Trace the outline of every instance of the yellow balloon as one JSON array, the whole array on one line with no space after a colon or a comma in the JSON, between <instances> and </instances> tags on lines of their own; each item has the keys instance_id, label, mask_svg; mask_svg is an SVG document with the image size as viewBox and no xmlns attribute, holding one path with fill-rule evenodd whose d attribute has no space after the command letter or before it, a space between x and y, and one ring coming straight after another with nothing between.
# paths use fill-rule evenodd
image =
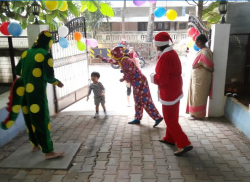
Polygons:
<instances>
[{"instance_id":1,"label":"yellow balloon","mask_svg":"<svg viewBox=\"0 0 250 182\"><path fill-rule=\"evenodd\" d=\"M63 6L58 10L62 11L66 11L68 8L68 6L67 1L63 1Z\"/></svg>"},{"instance_id":2,"label":"yellow balloon","mask_svg":"<svg viewBox=\"0 0 250 182\"><path fill-rule=\"evenodd\" d=\"M46 1L45 3L45 7L46 6L48 10L56 10L58 6L58 1Z\"/></svg>"},{"instance_id":3,"label":"yellow balloon","mask_svg":"<svg viewBox=\"0 0 250 182\"><path fill-rule=\"evenodd\" d=\"M167 18L170 20L175 20L177 17L178 16L176 11L172 9L169 9L166 13Z\"/></svg>"},{"instance_id":4,"label":"yellow balloon","mask_svg":"<svg viewBox=\"0 0 250 182\"><path fill-rule=\"evenodd\" d=\"M191 39L190 39L187 44L188 49L189 48L193 47L194 43L195 42Z\"/></svg>"}]
</instances>

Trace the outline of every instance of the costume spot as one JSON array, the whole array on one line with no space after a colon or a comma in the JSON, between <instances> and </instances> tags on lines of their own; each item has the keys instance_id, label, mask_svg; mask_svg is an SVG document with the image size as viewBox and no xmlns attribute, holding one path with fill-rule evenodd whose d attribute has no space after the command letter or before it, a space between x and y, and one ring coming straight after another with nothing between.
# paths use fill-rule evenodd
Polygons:
<instances>
[{"instance_id":1,"label":"costume spot","mask_svg":"<svg viewBox=\"0 0 250 182\"><path fill-rule=\"evenodd\" d=\"M28 114L29 112L28 107L27 106L23 106L22 108L23 114Z\"/></svg>"},{"instance_id":2,"label":"costume spot","mask_svg":"<svg viewBox=\"0 0 250 182\"><path fill-rule=\"evenodd\" d=\"M38 113L40 109L39 105L35 104L32 104L30 108L30 111L33 113Z\"/></svg>"},{"instance_id":3,"label":"costume spot","mask_svg":"<svg viewBox=\"0 0 250 182\"><path fill-rule=\"evenodd\" d=\"M40 77L42 74L42 72L40 68L37 68L33 69L32 73L34 77Z\"/></svg>"},{"instance_id":4,"label":"costume spot","mask_svg":"<svg viewBox=\"0 0 250 182\"><path fill-rule=\"evenodd\" d=\"M53 83L53 85L58 85L59 84L57 80L56 82Z\"/></svg>"},{"instance_id":5,"label":"costume spot","mask_svg":"<svg viewBox=\"0 0 250 182\"><path fill-rule=\"evenodd\" d=\"M27 51L24 51L21 56L22 59L26 57L27 55Z\"/></svg>"},{"instance_id":6,"label":"costume spot","mask_svg":"<svg viewBox=\"0 0 250 182\"><path fill-rule=\"evenodd\" d=\"M19 112L21 108L21 106L19 105L15 105L12 107L12 111L15 113L19 113Z\"/></svg>"},{"instance_id":7,"label":"costume spot","mask_svg":"<svg viewBox=\"0 0 250 182\"><path fill-rule=\"evenodd\" d=\"M53 40L50 40L49 44L49 48L51 48L53 44Z\"/></svg>"},{"instance_id":8,"label":"costume spot","mask_svg":"<svg viewBox=\"0 0 250 182\"><path fill-rule=\"evenodd\" d=\"M6 123L6 128L10 129L9 128L14 124L14 121L10 120Z\"/></svg>"},{"instance_id":9,"label":"costume spot","mask_svg":"<svg viewBox=\"0 0 250 182\"><path fill-rule=\"evenodd\" d=\"M34 91L34 87L33 84L29 83L26 85L26 92L30 93Z\"/></svg>"},{"instance_id":10,"label":"costume spot","mask_svg":"<svg viewBox=\"0 0 250 182\"><path fill-rule=\"evenodd\" d=\"M51 67L53 67L53 59L51 57L48 61L48 65Z\"/></svg>"},{"instance_id":11,"label":"costume spot","mask_svg":"<svg viewBox=\"0 0 250 182\"><path fill-rule=\"evenodd\" d=\"M39 53L37 54L36 54L34 59L35 59L36 62L40 62L44 61L44 55L40 53Z\"/></svg>"},{"instance_id":12,"label":"costume spot","mask_svg":"<svg viewBox=\"0 0 250 182\"><path fill-rule=\"evenodd\" d=\"M34 134L36 129L34 126L35 125L30 125L32 126L32 130Z\"/></svg>"},{"instance_id":13,"label":"costume spot","mask_svg":"<svg viewBox=\"0 0 250 182\"><path fill-rule=\"evenodd\" d=\"M29 133L29 131L27 127L26 128L27 133Z\"/></svg>"},{"instance_id":14,"label":"costume spot","mask_svg":"<svg viewBox=\"0 0 250 182\"><path fill-rule=\"evenodd\" d=\"M46 37L51 37L52 36L51 33L47 32L45 32L44 35L48 36Z\"/></svg>"},{"instance_id":15,"label":"costume spot","mask_svg":"<svg viewBox=\"0 0 250 182\"><path fill-rule=\"evenodd\" d=\"M48 123L48 128L49 132L51 129L51 125L52 124Z\"/></svg>"},{"instance_id":16,"label":"costume spot","mask_svg":"<svg viewBox=\"0 0 250 182\"><path fill-rule=\"evenodd\" d=\"M39 145L38 145L41 150L42 150L42 147Z\"/></svg>"},{"instance_id":17,"label":"costume spot","mask_svg":"<svg viewBox=\"0 0 250 182\"><path fill-rule=\"evenodd\" d=\"M16 91L16 92L18 96L23 96L24 95L24 91L25 91L24 87L18 87Z\"/></svg>"},{"instance_id":18,"label":"costume spot","mask_svg":"<svg viewBox=\"0 0 250 182\"><path fill-rule=\"evenodd\" d=\"M30 141L30 143L34 148L35 146L33 143L33 142Z\"/></svg>"}]
</instances>

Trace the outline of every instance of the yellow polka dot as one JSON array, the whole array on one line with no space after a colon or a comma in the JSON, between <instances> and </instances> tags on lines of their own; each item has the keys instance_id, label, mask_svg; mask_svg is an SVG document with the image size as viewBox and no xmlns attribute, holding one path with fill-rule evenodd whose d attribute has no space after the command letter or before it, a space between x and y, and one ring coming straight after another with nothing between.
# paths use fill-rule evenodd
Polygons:
<instances>
[{"instance_id":1,"label":"yellow polka dot","mask_svg":"<svg viewBox=\"0 0 250 182\"><path fill-rule=\"evenodd\" d=\"M40 77L42 74L42 72L40 68L35 68L35 70L34 68L32 72L33 76L37 77Z\"/></svg>"},{"instance_id":2,"label":"yellow polka dot","mask_svg":"<svg viewBox=\"0 0 250 182\"><path fill-rule=\"evenodd\" d=\"M58 85L58 81L57 81L52 84L54 85Z\"/></svg>"},{"instance_id":3,"label":"yellow polka dot","mask_svg":"<svg viewBox=\"0 0 250 182\"><path fill-rule=\"evenodd\" d=\"M53 40L50 40L49 43L49 48L51 48L53 44Z\"/></svg>"},{"instance_id":4,"label":"yellow polka dot","mask_svg":"<svg viewBox=\"0 0 250 182\"><path fill-rule=\"evenodd\" d=\"M43 33L48 37L51 37L52 36L51 33L47 32Z\"/></svg>"},{"instance_id":5,"label":"yellow polka dot","mask_svg":"<svg viewBox=\"0 0 250 182\"><path fill-rule=\"evenodd\" d=\"M32 104L30 108L30 111L33 113L35 113L39 112L40 109L39 105L35 104Z\"/></svg>"},{"instance_id":6,"label":"yellow polka dot","mask_svg":"<svg viewBox=\"0 0 250 182\"><path fill-rule=\"evenodd\" d=\"M34 88L33 84L29 83L26 85L26 92L30 93L33 92Z\"/></svg>"},{"instance_id":7,"label":"yellow polka dot","mask_svg":"<svg viewBox=\"0 0 250 182\"><path fill-rule=\"evenodd\" d=\"M30 141L30 143L34 148L35 146L33 143L33 142Z\"/></svg>"},{"instance_id":8,"label":"yellow polka dot","mask_svg":"<svg viewBox=\"0 0 250 182\"><path fill-rule=\"evenodd\" d=\"M27 106L23 106L22 108L23 114L28 114L29 112L28 107Z\"/></svg>"},{"instance_id":9,"label":"yellow polka dot","mask_svg":"<svg viewBox=\"0 0 250 182\"><path fill-rule=\"evenodd\" d=\"M48 127L49 132L51 129L51 124L49 122Z\"/></svg>"},{"instance_id":10,"label":"yellow polka dot","mask_svg":"<svg viewBox=\"0 0 250 182\"><path fill-rule=\"evenodd\" d=\"M53 67L53 59L51 58L49 59L48 60L48 65L51 67Z\"/></svg>"},{"instance_id":11,"label":"yellow polka dot","mask_svg":"<svg viewBox=\"0 0 250 182\"><path fill-rule=\"evenodd\" d=\"M27 55L27 51L24 51L21 56L22 59L26 57Z\"/></svg>"},{"instance_id":12,"label":"yellow polka dot","mask_svg":"<svg viewBox=\"0 0 250 182\"><path fill-rule=\"evenodd\" d=\"M41 150L42 150L42 147L39 145L38 145Z\"/></svg>"},{"instance_id":13,"label":"yellow polka dot","mask_svg":"<svg viewBox=\"0 0 250 182\"><path fill-rule=\"evenodd\" d=\"M19 105L15 105L12 107L12 111L15 113L19 113L19 112L21 108L21 106Z\"/></svg>"},{"instance_id":14,"label":"yellow polka dot","mask_svg":"<svg viewBox=\"0 0 250 182\"><path fill-rule=\"evenodd\" d=\"M28 134L29 132L29 130L26 126L26 130Z\"/></svg>"},{"instance_id":15,"label":"yellow polka dot","mask_svg":"<svg viewBox=\"0 0 250 182\"><path fill-rule=\"evenodd\" d=\"M32 126L32 130L35 134L35 130L36 130L33 124Z\"/></svg>"},{"instance_id":16,"label":"yellow polka dot","mask_svg":"<svg viewBox=\"0 0 250 182\"><path fill-rule=\"evenodd\" d=\"M6 123L6 128L10 129L9 128L14 124L14 121L10 120Z\"/></svg>"},{"instance_id":17,"label":"yellow polka dot","mask_svg":"<svg viewBox=\"0 0 250 182\"><path fill-rule=\"evenodd\" d=\"M24 87L18 87L16 91L17 95L22 96L24 95L24 91L25 91Z\"/></svg>"},{"instance_id":18,"label":"yellow polka dot","mask_svg":"<svg viewBox=\"0 0 250 182\"><path fill-rule=\"evenodd\" d=\"M37 54L36 54L34 59L36 60L34 61L41 62L44 60L44 55L40 53L39 53Z\"/></svg>"}]
</instances>

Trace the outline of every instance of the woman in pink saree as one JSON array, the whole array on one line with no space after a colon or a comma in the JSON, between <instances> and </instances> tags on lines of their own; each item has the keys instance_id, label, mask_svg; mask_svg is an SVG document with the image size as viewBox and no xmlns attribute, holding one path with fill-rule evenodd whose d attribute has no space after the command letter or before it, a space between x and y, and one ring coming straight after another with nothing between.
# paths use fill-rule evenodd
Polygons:
<instances>
[{"instance_id":1,"label":"woman in pink saree","mask_svg":"<svg viewBox=\"0 0 250 182\"><path fill-rule=\"evenodd\" d=\"M196 46L200 48L200 50L197 54L192 66L192 70L189 90L188 97L186 113L190 114L191 117L189 119L193 120L196 119L203 119L206 115L206 111L207 101L208 95L212 100L212 84L214 67L213 58L213 54L209 48L205 45L208 40L207 39L205 35L201 34L196 37L196 41L195 42Z\"/></svg>"}]
</instances>

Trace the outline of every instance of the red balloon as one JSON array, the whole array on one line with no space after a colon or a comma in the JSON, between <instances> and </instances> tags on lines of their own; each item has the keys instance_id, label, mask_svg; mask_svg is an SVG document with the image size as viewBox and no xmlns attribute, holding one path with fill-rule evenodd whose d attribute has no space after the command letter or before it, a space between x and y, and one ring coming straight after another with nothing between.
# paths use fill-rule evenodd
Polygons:
<instances>
[{"instance_id":1,"label":"red balloon","mask_svg":"<svg viewBox=\"0 0 250 182\"><path fill-rule=\"evenodd\" d=\"M199 32L193 27L192 27L188 29L188 34L191 38L192 36L193 35L197 32Z\"/></svg>"},{"instance_id":2,"label":"red balloon","mask_svg":"<svg viewBox=\"0 0 250 182\"><path fill-rule=\"evenodd\" d=\"M192 37L193 41L195 41L197 36L201 33L197 32L195 33L194 33Z\"/></svg>"},{"instance_id":3,"label":"red balloon","mask_svg":"<svg viewBox=\"0 0 250 182\"><path fill-rule=\"evenodd\" d=\"M8 30L9 22L3 22L1 26L1 30L0 30L3 35L10 35Z\"/></svg>"}]
</instances>

